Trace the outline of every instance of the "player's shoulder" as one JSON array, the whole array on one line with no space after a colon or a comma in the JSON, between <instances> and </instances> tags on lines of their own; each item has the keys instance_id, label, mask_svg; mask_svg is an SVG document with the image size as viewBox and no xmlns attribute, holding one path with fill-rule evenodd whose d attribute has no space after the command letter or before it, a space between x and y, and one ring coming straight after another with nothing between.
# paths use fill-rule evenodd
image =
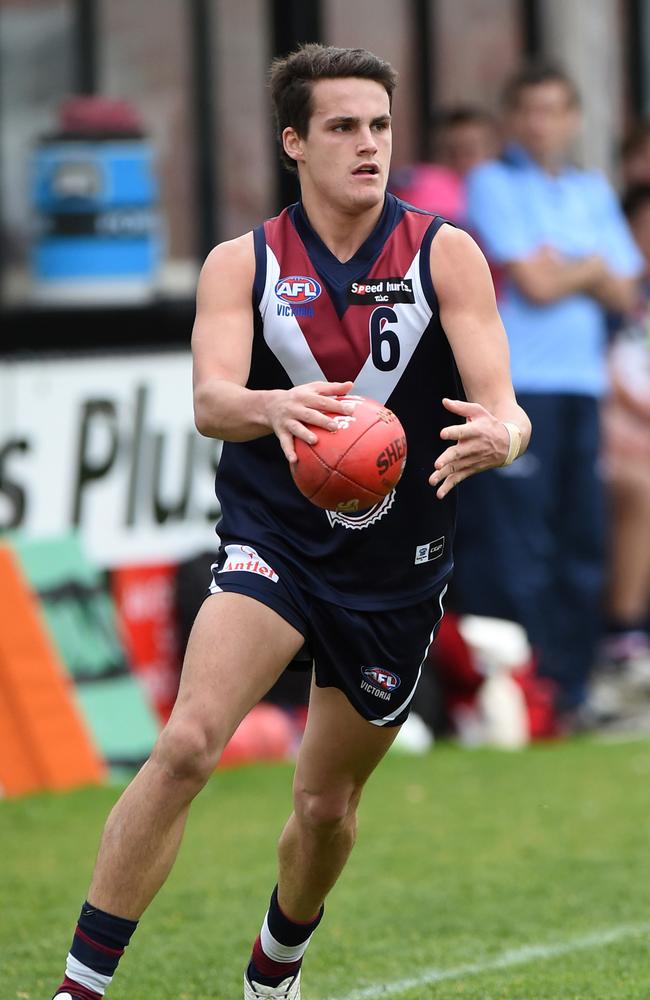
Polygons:
<instances>
[{"instance_id":1,"label":"player's shoulder","mask_svg":"<svg viewBox=\"0 0 650 1000\"><path fill-rule=\"evenodd\" d=\"M210 252L206 258L201 271L200 282L207 282L232 276L236 279L248 278L253 279L255 266L255 259L253 237L254 232L250 231L236 238L217 244Z\"/></svg>"},{"instance_id":2,"label":"player's shoulder","mask_svg":"<svg viewBox=\"0 0 650 1000\"><path fill-rule=\"evenodd\" d=\"M432 261L444 261L448 266L453 267L464 264L469 260L482 257L482 253L473 237L464 229L445 221L439 228L431 244L430 256Z\"/></svg>"},{"instance_id":3,"label":"player's shoulder","mask_svg":"<svg viewBox=\"0 0 650 1000\"><path fill-rule=\"evenodd\" d=\"M254 257L253 232L249 231L241 236L219 243L209 253L204 263L203 268L208 270L228 264L241 266Z\"/></svg>"},{"instance_id":4,"label":"player's shoulder","mask_svg":"<svg viewBox=\"0 0 650 1000\"><path fill-rule=\"evenodd\" d=\"M197 289L197 304L199 308L212 308L215 302L248 300L253 285L255 273L255 259L253 239L253 233L249 232L239 237L220 243L211 250L202 266Z\"/></svg>"},{"instance_id":5,"label":"player's shoulder","mask_svg":"<svg viewBox=\"0 0 650 1000\"><path fill-rule=\"evenodd\" d=\"M432 242L429 255L431 279L440 303L444 300L467 301L473 288L482 287L489 271L484 255L476 242L469 233L458 227L447 224L443 224Z\"/></svg>"}]
</instances>

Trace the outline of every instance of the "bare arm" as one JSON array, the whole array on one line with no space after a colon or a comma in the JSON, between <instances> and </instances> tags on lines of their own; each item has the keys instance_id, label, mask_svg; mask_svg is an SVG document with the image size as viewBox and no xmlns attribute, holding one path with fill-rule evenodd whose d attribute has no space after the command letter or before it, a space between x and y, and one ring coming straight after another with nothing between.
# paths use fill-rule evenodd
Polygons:
<instances>
[{"instance_id":1,"label":"bare arm","mask_svg":"<svg viewBox=\"0 0 650 1000\"><path fill-rule=\"evenodd\" d=\"M429 481L441 499L462 480L477 472L503 465L508 455L510 436L504 422L515 424L521 435L520 453L526 450L531 432L530 421L516 400L510 376L507 339L498 312L489 268L481 252L467 233L444 226L431 244L431 272L440 307L440 318L459 370L468 401L443 400L445 407L466 421L443 428L441 438L453 442L439 457Z\"/></svg>"},{"instance_id":2,"label":"bare arm","mask_svg":"<svg viewBox=\"0 0 650 1000\"><path fill-rule=\"evenodd\" d=\"M604 278L594 287L592 295L606 308L615 311L626 312L630 311L636 303L639 293L639 282L637 277L623 277L608 271Z\"/></svg>"},{"instance_id":3,"label":"bare arm","mask_svg":"<svg viewBox=\"0 0 650 1000\"><path fill-rule=\"evenodd\" d=\"M309 424L335 431L337 425L323 412L347 413L349 406L331 397L349 392L352 383L315 383L286 390L251 390L245 387L249 375L253 335L252 290L255 264L252 233L220 245L211 252L202 269L197 292L197 312L192 336L194 413L197 428L203 435L229 441L245 441L276 432L288 461L295 461L294 436L313 443L317 436L304 425Z\"/></svg>"},{"instance_id":4,"label":"bare arm","mask_svg":"<svg viewBox=\"0 0 650 1000\"><path fill-rule=\"evenodd\" d=\"M506 266L506 270L523 294L536 304L545 305L576 293L589 294L607 308L624 311L632 307L636 294L636 279L617 275L608 268L604 260L595 254L574 260L566 260L548 248L541 248L528 258L509 262Z\"/></svg>"},{"instance_id":5,"label":"bare arm","mask_svg":"<svg viewBox=\"0 0 650 1000\"><path fill-rule=\"evenodd\" d=\"M642 420L650 423L650 396L642 398L640 394L630 391L625 379L621 377L621 373L617 370L615 365L609 364L612 395L613 400L623 406L626 410Z\"/></svg>"}]
</instances>

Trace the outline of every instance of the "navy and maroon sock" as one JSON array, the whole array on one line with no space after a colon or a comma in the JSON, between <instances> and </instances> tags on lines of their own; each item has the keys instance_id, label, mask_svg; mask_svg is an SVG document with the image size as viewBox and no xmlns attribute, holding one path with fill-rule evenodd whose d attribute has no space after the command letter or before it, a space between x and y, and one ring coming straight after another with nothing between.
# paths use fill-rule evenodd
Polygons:
<instances>
[{"instance_id":1,"label":"navy and maroon sock","mask_svg":"<svg viewBox=\"0 0 650 1000\"><path fill-rule=\"evenodd\" d=\"M69 993L79 1000L101 1000L115 972L119 961L137 926L137 922L112 915L85 902L82 908L66 963L66 975L56 993Z\"/></svg>"},{"instance_id":2,"label":"navy and maroon sock","mask_svg":"<svg viewBox=\"0 0 650 1000\"><path fill-rule=\"evenodd\" d=\"M273 890L269 907L260 932L254 944L251 958L247 971L249 980L271 987L275 987L288 977L296 974L301 966L303 957L312 935L322 918L324 910L323 905L312 920L305 922L294 921L284 914L278 903L277 885Z\"/></svg>"}]
</instances>

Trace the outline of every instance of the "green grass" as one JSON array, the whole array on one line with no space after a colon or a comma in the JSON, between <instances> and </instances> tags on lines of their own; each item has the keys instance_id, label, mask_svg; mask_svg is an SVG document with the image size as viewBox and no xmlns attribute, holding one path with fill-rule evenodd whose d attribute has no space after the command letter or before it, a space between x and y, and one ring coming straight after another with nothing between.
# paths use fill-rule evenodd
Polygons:
<instances>
[{"instance_id":1,"label":"green grass","mask_svg":"<svg viewBox=\"0 0 650 1000\"><path fill-rule=\"evenodd\" d=\"M359 841L347 870L329 899L326 917L311 946L305 965L304 1000L343 998L364 987L401 980L427 970L486 964L486 969L390 994L404 1000L459 998L473 1000L648 1000L650 993L650 865L650 742L610 745L578 741L508 754L440 747L423 758L389 757L372 777L362 805ZM236 1000L241 997L240 976L274 881L274 844L290 804L290 768L272 765L216 775L195 804L180 857L168 883L143 919L108 995L111 1000ZM48 998L58 980L105 816L117 794L117 789L92 789L70 794L0 802L0 995L3 1000ZM627 924L632 931L614 942L499 969L488 965L505 952L529 945L554 945Z\"/></svg>"}]
</instances>

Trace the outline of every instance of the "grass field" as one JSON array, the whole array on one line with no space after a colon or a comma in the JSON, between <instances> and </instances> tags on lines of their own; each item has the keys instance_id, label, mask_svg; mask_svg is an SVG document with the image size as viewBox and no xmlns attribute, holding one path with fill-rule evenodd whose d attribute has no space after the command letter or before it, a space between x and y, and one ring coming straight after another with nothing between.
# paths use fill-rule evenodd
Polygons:
<instances>
[{"instance_id":1,"label":"grass field","mask_svg":"<svg viewBox=\"0 0 650 1000\"><path fill-rule=\"evenodd\" d=\"M305 966L304 1000L346 1000L450 998L469 1000L643 1000L650 998L650 743L605 744L579 741L533 748L517 755L439 747L424 758L389 757L372 778L362 806L359 841L349 866L329 900L327 914L309 950ZM289 808L290 768L283 766L261 766L217 775L195 804L180 857L169 882L144 918L107 997L122 1000L240 1000L242 970L274 880L274 841ZM60 974L106 812L120 790L109 788L0 802L0 997L4 1000L49 998Z\"/></svg>"}]
</instances>

